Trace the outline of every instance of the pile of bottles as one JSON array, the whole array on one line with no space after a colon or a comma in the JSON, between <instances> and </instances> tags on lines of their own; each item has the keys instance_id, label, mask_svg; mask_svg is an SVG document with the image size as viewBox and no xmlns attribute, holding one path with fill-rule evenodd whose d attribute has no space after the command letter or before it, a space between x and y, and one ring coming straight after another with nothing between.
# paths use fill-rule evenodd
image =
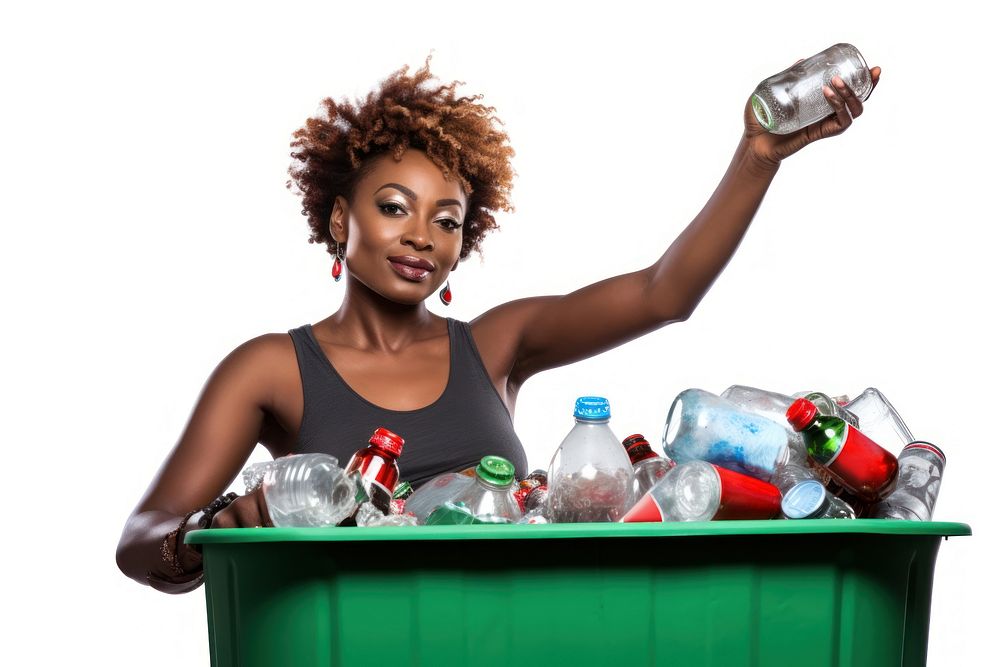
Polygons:
<instances>
[{"instance_id":1,"label":"pile of bottles","mask_svg":"<svg viewBox=\"0 0 1000 667\"><path fill-rule=\"evenodd\" d=\"M397 460L403 451L404 438L381 427L342 469L333 455L303 453L249 466L243 473L248 493L262 486L273 524L280 527L418 525L521 524L597 522L698 521L737 519L878 518L929 521L932 515L946 459L939 447L915 438L881 391L870 387L853 400L812 391L789 395L735 384L718 396L697 388L680 392L670 407L662 437L663 455L657 453L640 433L619 440L610 428L611 408L606 398L589 396L576 399L573 426L552 457L548 470L537 470L517 481L513 464L500 456L485 456L476 467L437 476L415 491L400 479Z\"/></svg>"}]
</instances>

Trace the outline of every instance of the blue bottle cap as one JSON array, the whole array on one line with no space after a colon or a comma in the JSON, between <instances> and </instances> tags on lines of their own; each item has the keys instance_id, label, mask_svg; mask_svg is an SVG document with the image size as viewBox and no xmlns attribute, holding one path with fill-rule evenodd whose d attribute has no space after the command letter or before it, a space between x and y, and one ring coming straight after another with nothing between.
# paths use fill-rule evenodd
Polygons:
<instances>
[{"instance_id":1,"label":"blue bottle cap","mask_svg":"<svg viewBox=\"0 0 1000 667\"><path fill-rule=\"evenodd\" d=\"M826 492L824 486L817 480L806 480L797 484L784 495L781 504L782 512L790 519L806 519L820 513L826 501Z\"/></svg>"},{"instance_id":2,"label":"blue bottle cap","mask_svg":"<svg viewBox=\"0 0 1000 667\"><path fill-rule=\"evenodd\" d=\"M575 419L590 420L606 420L610 418L610 406L609 402L606 398L594 396L584 396L577 399L575 404L574 415Z\"/></svg>"}]
</instances>

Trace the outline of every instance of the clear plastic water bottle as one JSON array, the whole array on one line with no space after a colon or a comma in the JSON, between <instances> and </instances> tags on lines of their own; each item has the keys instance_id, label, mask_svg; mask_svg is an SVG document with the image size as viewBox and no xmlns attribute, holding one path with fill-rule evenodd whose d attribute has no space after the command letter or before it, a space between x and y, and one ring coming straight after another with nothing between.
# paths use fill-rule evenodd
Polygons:
<instances>
[{"instance_id":1,"label":"clear plastic water bottle","mask_svg":"<svg viewBox=\"0 0 1000 667\"><path fill-rule=\"evenodd\" d=\"M677 464L668 457L660 456L655 453L646 439L640 434L634 434L627 437L622 443L632 463L635 476L635 483L633 489L634 498L639 498L646 493Z\"/></svg>"},{"instance_id":2,"label":"clear plastic water bottle","mask_svg":"<svg viewBox=\"0 0 1000 667\"><path fill-rule=\"evenodd\" d=\"M405 505L406 512L414 515L420 523L424 523L433 511L447 502L452 500L472 483L474 478L462 473L453 472L440 475L425 483L408 498Z\"/></svg>"},{"instance_id":3,"label":"clear plastic water bottle","mask_svg":"<svg viewBox=\"0 0 1000 667\"><path fill-rule=\"evenodd\" d=\"M805 463L790 462L780 466L773 477L770 481L780 490L783 496L793 487L802 482L810 480L819 480L820 477L812 467Z\"/></svg>"},{"instance_id":4,"label":"clear plastic water bottle","mask_svg":"<svg viewBox=\"0 0 1000 667\"><path fill-rule=\"evenodd\" d=\"M620 442L609 427L610 407L608 400L602 397L581 397L576 400L574 411L575 424L556 451L550 463L548 474L548 495L549 515L552 521L559 523L576 522L613 522L619 520L631 506L633 499L634 473L632 465Z\"/></svg>"},{"instance_id":5,"label":"clear plastic water bottle","mask_svg":"<svg viewBox=\"0 0 1000 667\"><path fill-rule=\"evenodd\" d=\"M818 480L805 480L792 487L782 498L781 507L783 515L788 519L855 518L855 514L852 508L844 501L831 495Z\"/></svg>"},{"instance_id":6,"label":"clear plastic water bottle","mask_svg":"<svg viewBox=\"0 0 1000 667\"><path fill-rule=\"evenodd\" d=\"M843 407L857 417L857 428L874 441L879 443L896 451L915 440L909 429L893 406L877 388L870 387ZM898 448L893 445L898 442Z\"/></svg>"},{"instance_id":7,"label":"clear plastic water bottle","mask_svg":"<svg viewBox=\"0 0 1000 667\"><path fill-rule=\"evenodd\" d=\"M253 464L243 471L243 475L248 491L262 485L269 515L275 527L316 527L336 525L354 513L361 502L367 499L356 474L352 479L339 467L337 458L327 454L311 453L286 456L270 461Z\"/></svg>"},{"instance_id":8,"label":"clear plastic water bottle","mask_svg":"<svg viewBox=\"0 0 1000 667\"><path fill-rule=\"evenodd\" d=\"M751 106L757 120L764 129L774 134L789 134L814 123L835 112L823 93L822 89L825 84L832 88L832 78L837 74L861 101L865 100L871 92L873 85L869 68L859 50L850 44L839 43L764 80L758 85L751 97Z\"/></svg>"},{"instance_id":9,"label":"clear plastic water bottle","mask_svg":"<svg viewBox=\"0 0 1000 667\"><path fill-rule=\"evenodd\" d=\"M940 448L925 441L915 441L904 447L898 459L899 473L896 489L887 497L872 508L871 517L878 518L924 521L931 520L939 491L946 459Z\"/></svg>"},{"instance_id":10,"label":"clear plastic water bottle","mask_svg":"<svg viewBox=\"0 0 1000 667\"><path fill-rule=\"evenodd\" d=\"M767 481L773 477L778 467L789 460L788 439L784 427L768 418L743 410L731 402L701 389L687 389L678 395L671 406L663 432L663 448L666 454L679 464L697 460L702 460Z\"/></svg>"},{"instance_id":11,"label":"clear plastic water bottle","mask_svg":"<svg viewBox=\"0 0 1000 667\"><path fill-rule=\"evenodd\" d=\"M476 476L472 484L468 485L462 492L455 496L452 502L457 505L462 504L478 519L493 522L516 522L523 515L513 493L514 465L506 459L498 456L485 456L476 468Z\"/></svg>"},{"instance_id":12,"label":"clear plastic water bottle","mask_svg":"<svg viewBox=\"0 0 1000 667\"><path fill-rule=\"evenodd\" d=\"M772 519L780 513L781 494L777 488L770 483L702 461L691 461L677 466L634 505L624 518L622 522L696 521L747 519Z\"/></svg>"}]
</instances>

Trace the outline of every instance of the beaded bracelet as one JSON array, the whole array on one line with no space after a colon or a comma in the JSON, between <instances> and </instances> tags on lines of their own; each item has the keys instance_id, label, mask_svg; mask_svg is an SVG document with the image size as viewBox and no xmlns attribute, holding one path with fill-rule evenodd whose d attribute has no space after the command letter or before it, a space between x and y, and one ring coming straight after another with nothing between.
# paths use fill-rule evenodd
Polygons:
<instances>
[{"instance_id":1,"label":"beaded bracelet","mask_svg":"<svg viewBox=\"0 0 1000 667\"><path fill-rule=\"evenodd\" d=\"M179 559L180 541L181 533L192 516L200 511L202 514L198 521L199 528L210 528L213 516L226 507L239 497L235 492L231 492L221 496L204 508L192 510L185 515L176 529L168 533L161 544L161 557L168 567L173 576L178 577L195 574L184 570Z\"/></svg>"}]
</instances>

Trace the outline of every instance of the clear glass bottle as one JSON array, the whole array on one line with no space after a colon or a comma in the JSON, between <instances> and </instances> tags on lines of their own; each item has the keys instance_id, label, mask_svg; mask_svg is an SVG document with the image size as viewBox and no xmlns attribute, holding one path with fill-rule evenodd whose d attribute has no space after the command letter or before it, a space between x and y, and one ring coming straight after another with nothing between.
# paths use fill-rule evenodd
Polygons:
<instances>
[{"instance_id":1,"label":"clear glass bottle","mask_svg":"<svg viewBox=\"0 0 1000 667\"><path fill-rule=\"evenodd\" d=\"M630 460L609 426L610 406L606 398L589 396L577 398L574 409L575 424L553 455L548 472L548 496L549 516L555 522L614 522L621 518L633 503L634 472Z\"/></svg>"},{"instance_id":2,"label":"clear glass bottle","mask_svg":"<svg viewBox=\"0 0 1000 667\"><path fill-rule=\"evenodd\" d=\"M285 456L271 461L252 464L243 471L243 478L249 492L261 484L270 519L275 527L316 527L336 525L355 512L360 502L366 499L358 479L349 477L339 465L336 458L328 454L312 453Z\"/></svg>"},{"instance_id":3,"label":"clear glass bottle","mask_svg":"<svg viewBox=\"0 0 1000 667\"><path fill-rule=\"evenodd\" d=\"M775 421L741 409L733 403L701 389L687 389L676 397L669 411L663 434L663 451L679 464L695 460L702 460L767 481L771 479L777 468L789 460L788 440L784 427Z\"/></svg>"},{"instance_id":4,"label":"clear glass bottle","mask_svg":"<svg viewBox=\"0 0 1000 667\"><path fill-rule=\"evenodd\" d=\"M810 457L829 471L833 479L861 501L874 502L890 493L896 481L898 466L896 458L858 430L837 417L822 415L813 403L803 398L798 400L788 409L787 418L794 428L802 433Z\"/></svg>"},{"instance_id":5,"label":"clear glass bottle","mask_svg":"<svg viewBox=\"0 0 1000 667\"><path fill-rule=\"evenodd\" d=\"M873 84L867 63L856 47L845 43L839 43L762 81L751 95L751 106L758 123L767 131L777 134L789 134L814 123L834 113L834 109L823 94L822 87L826 85L832 88L832 78L837 74L861 101L865 100L871 92Z\"/></svg>"},{"instance_id":6,"label":"clear glass bottle","mask_svg":"<svg viewBox=\"0 0 1000 667\"><path fill-rule=\"evenodd\" d=\"M492 522L515 522L522 517L522 513L513 495L514 465L506 459L498 456L485 456L477 467L475 480L452 500L455 505L463 504L477 519Z\"/></svg>"},{"instance_id":7,"label":"clear glass bottle","mask_svg":"<svg viewBox=\"0 0 1000 667\"><path fill-rule=\"evenodd\" d=\"M807 456L801 434L795 431L788 423L785 414L796 398L784 394L742 385L732 385L719 395L744 410L767 418L781 425L785 430L788 440L790 461L804 462Z\"/></svg>"},{"instance_id":8,"label":"clear glass bottle","mask_svg":"<svg viewBox=\"0 0 1000 667\"><path fill-rule=\"evenodd\" d=\"M899 476L896 488L892 493L874 507L871 513L871 517L923 521L931 521L939 490L946 459L940 448L925 441L915 441L904 447L898 459L899 467Z\"/></svg>"},{"instance_id":9,"label":"clear glass bottle","mask_svg":"<svg viewBox=\"0 0 1000 667\"><path fill-rule=\"evenodd\" d=\"M858 422L857 427L870 438L881 445L894 451L898 451L915 440L909 429L893 406L877 388L869 387L846 405L845 409L856 415Z\"/></svg>"},{"instance_id":10,"label":"clear glass bottle","mask_svg":"<svg viewBox=\"0 0 1000 667\"><path fill-rule=\"evenodd\" d=\"M783 515L789 519L855 518L855 514L852 508L844 501L831 495L818 480L805 480L792 487L782 498L781 507Z\"/></svg>"},{"instance_id":11,"label":"clear glass bottle","mask_svg":"<svg viewBox=\"0 0 1000 667\"><path fill-rule=\"evenodd\" d=\"M770 519L779 515L781 498L779 490L770 483L705 462L694 460L677 466L635 504L625 516L622 522L695 521L747 519Z\"/></svg>"},{"instance_id":12,"label":"clear glass bottle","mask_svg":"<svg viewBox=\"0 0 1000 667\"><path fill-rule=\"evenodd\" d=\"M635 479L633 494L636 499L645 494L677 464L668 457L657 455L652 449L648 441L640 434L634 434L627 437L622 443L632 463Z\"/></svg>"}]
</instances>

